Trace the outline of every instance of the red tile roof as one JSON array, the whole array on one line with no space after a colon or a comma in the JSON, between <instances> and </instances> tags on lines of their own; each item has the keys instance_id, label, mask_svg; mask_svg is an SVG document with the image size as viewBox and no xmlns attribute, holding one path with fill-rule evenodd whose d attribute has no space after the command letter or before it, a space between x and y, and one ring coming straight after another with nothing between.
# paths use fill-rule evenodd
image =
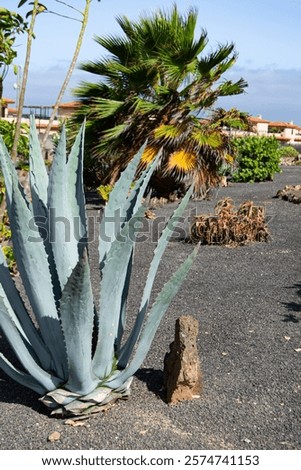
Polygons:
<instances>
[{"instance_id":1,"label":"red tile roof","mask_svg":"<svg viewBox=\"0 0 301 470\"><path fill-rule=\"evenodd\" d=\"M2 98L2 100L6 105L10 103L15 103L15 101L9 98Z\"/></svg>"},{"instance_id":2,"label":"red tile roof","mask_svg":"<svg viewBox=\"0 0 301 470\"><path fill-rule=\"evenodd\" d=\"M59 106L59 108L74 108L79 107L81 103L77 101L73 101L69 102L61 103Z\"/></svg>"},{"instance_id":3,"label":"red tile roof","mask_svg":"<svg viewBox=\"0 0 301 470\"><path fill-rule=\"evenodd\" d=\"M260 117L251 116L248 118L250 122L254 124L261 123L270 123L270 121L263 119Z\"/></svg>"},{"instance_id":4,"label":"red tile roof","mask_svg":"<svg viewBox=\"0 0 301 470\"><path fill-rule=\"evenodd\" d=\"M285 128L294 129L298 128L298 126L294 124L287 122L279 122L275 121L277 122L269 122L269 127L274 127Z\"/></svg>"}]
</instances>

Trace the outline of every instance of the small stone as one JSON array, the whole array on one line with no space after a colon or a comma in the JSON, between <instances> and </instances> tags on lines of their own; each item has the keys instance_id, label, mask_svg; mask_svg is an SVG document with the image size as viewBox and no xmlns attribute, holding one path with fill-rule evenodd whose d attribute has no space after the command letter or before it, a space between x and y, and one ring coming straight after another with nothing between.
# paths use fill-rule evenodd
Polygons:
<instances>
[{"instance_id":1,"label":"small stone","mask_svg":"<svg viewBox=\"0 0 301 470\"><path fill-rule=\"evenodd\" d=\"M175 339L170 346L170 352L165 355L164 362L164 383L166 394L166 399L168 403L176 403L185 400L189 400L200 397L201 389L201 374L200 361L197 349L198 321L191 316L182 316L176 320Z\"/></svg>"},{"instance_id":2,"label":"small stone","mask_svg":"<svg viewBox=\"0 0 301 470\"><path fill-rule=\"evenodd\" d=\"M85 421L80 420L68 419L63 423L66 425L68 425L74 427L89 427L89 423L88 425Z\"/></svg>"},{"instance_id":3,"label":"small stone","mask_svg":"<svg viewBox=\"0 0 301 470\"><path fill-rule=\"evenodd\" d=\"M60 432L56 431L53 432L48 436L47 441L52 442L54 442L60 440L61 436Z\"/></svg>"}]
</instances>

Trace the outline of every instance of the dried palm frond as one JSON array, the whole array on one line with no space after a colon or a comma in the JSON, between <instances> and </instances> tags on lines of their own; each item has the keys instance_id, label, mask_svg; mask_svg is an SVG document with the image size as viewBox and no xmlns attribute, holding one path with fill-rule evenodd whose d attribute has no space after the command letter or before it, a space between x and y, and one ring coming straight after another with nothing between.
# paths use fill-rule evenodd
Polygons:
<instances>
[{"instance_id":1,"label":"dried palm frond","mask_svg":"<svg viewBox=\"0 0 301 470\"><path fill-rule=\"evenodd\" d=\"M257 206L251 201L244 201L236 210L233 202L231 198L226 198L219 201L216 205L214 215L197 215L190 229L190 241L195 242L201 242L201 244L237 245L244 245L254 242L267 242L269 238L269 232L265 222L265 211L263 207Z\"/></svg>"}]
</instances>

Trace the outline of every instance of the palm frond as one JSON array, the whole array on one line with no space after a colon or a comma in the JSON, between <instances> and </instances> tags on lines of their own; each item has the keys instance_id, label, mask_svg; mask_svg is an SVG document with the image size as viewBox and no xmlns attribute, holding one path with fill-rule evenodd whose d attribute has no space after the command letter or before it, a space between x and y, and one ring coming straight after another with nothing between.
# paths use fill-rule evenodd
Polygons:
<instances>
[{"instance_id":1,"label":"palm frond","mask_svg":"<svg viewBox=\"0 0 301 470\"><path fill-rule=\"evenodd\" d=\"M182 149L172 153L169 158L166 166L168 171L174 170L174 169L181 173L182 172L186 173L192 171L196 166L197 158L195 154L191 152L186 149Z\"/></svg>"},{"instance_id":2,"label":"palm frond","mask_svg":"<svg viewBox=\"0 0 301 470\"><path fill-rule=\"evenodd\" d=\"M161 125L154 130L154 137L157 139L163 138L166 139L174 139L180 136L182 132L182 130L178 127L174 125L168 124L170 125Z\"/></svg>"}]
</instances>

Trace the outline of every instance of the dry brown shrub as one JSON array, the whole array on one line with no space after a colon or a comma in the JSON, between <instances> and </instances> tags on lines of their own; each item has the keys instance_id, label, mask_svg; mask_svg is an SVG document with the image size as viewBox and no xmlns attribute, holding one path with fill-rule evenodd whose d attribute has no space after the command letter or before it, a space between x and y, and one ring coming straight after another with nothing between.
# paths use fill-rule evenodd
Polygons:
<instances>
[{"instance_id":1,"label":"dry brown shrub","mask_svg":"<svg viewBox=\"0 0 301 470\"><path fill-rule=\"evenodd\" d=\"M292 202L296 204L300 204L301 202L301 185L288 185L284 187L284 189L278 191L276 195L276 198L281 198L287 201Z\"/></svg>"},{"instance_id":2,"label":"dry brown shrub","mask_svg":"<svg viewBox=\"0 0 301 470\"><path fill-rule=\"evenodd\" d=\"M245 245L254 242L267 242L269 238L269 233L265 221L265 210L263 207L255 206L252 201L244 201L236 210L233 201L229 198L225 198L217 203L215 207L214 215L196 215L190 229L190 240L193 242L199 242L210 245L214 244L223 245Z\"/></svg>"}]
</instances>

